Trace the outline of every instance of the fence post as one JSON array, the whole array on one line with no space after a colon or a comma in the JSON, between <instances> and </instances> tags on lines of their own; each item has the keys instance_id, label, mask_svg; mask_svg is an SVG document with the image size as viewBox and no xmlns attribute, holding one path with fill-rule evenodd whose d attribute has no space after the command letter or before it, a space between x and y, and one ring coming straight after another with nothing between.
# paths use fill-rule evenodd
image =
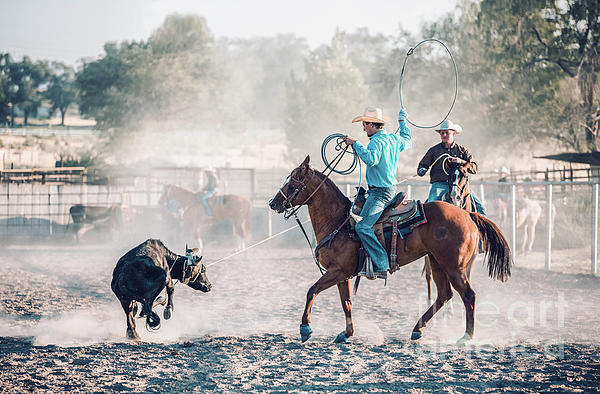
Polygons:
<instances>
[{"instance_id":1,"label":"fence post","mask_svg":"<svg viewBox=\"0 0 600 394\"><path fill-rule=\"evenodd\" d=\"M257 186L258 184L257 179L256 170L257 169L253 168L251 170L250 168L251 174L251 194L254 199L257 194Z\"/></svg>"},{"instance_id":2,"label":"fence post","mask_svg":"<svg viewBox=\"0 0 600 394\"><path fill-rule=\"evenodd\" d=\"M267 208L268 218L268 237L271 237L272 235L272 210L269 208Z\"/></svg>"},{"instance_id":3,"label":"fence post","mask_svg":"<svg viewBox=\"0 0 600 394\"><path fill-rule=\"evenodd\" d=\"M479 186L480 190L480 197L481 203L485 205L485 200L484 185L482 182Z\"/></svg>"},{"instance_id":4,"label":"fence post","mask_svg":"<svg viewBox=\"0 0 600 394\"><path fill-rule=\"evenodd\" d=\"M516 257L516 185L513 183L510 188L511 192L511 246L514 254Z\"/></svg>"},{"instance_id":5,"label":"fence post","mask_svg":"<svg viewBox=\"0 0 600 394\"><path fill-rule=\"evenodd\" d=\"M409 183L407 186L407 190L406 199L408 200L412 199L412 187Z\"/></svg>"},{"instance_id":6,"label":"fence post","mask_svg":"<svg viewBox=\"0 0 600 394\"><path fill-rule=\"evenodd\" d=\"M598 244L598 205L599 201L598 194L598 183L594 183L592 187L593 218L592 223L593 228L592 231L592 244L591 267L591 271L593 275L597 274L597 266Z\"/></svg>"},{"instance_id":7,"label":"fence post","mask_svg":"<svg viewBox=\"0 0 600 394\"><path fill-rule=\"evenodd\" d=\"M49 232L50 236L52 236L54 232L53 231L53 217L52 213L51 196L51 186L47 185L48 193L47 191L48 196L48 200L47 202L48 208Z\"/></svg>"},{"instance_id":8,"label":"fence post","mask_svg":"<svg viewBox=\"0 0 600 394\"><path fill-rule=\"evenodd\" d=\"M552 184L546 184L546 211L547 209L546 220L547 232L546 241L545 264L546 270L551 270L551 258L552 226L552 193Z\"/></svg>"}]
</instances>

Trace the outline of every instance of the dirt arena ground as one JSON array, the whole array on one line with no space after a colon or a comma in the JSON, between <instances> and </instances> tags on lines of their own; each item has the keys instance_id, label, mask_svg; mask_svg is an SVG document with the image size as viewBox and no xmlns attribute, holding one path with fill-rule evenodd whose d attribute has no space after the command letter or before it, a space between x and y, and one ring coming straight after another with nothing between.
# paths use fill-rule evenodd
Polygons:
<instances>
[{"instance_id":1,"label":"dirt arena ground","mask_svg":"<svg viewBox=\"0 0 600 394\"><path fill-rule=\"evenodd\" d=\"M426 307L425 283L420 274L422 262L413 263L393 275L385 288L382 281L363 281L354 300L355 337L347 344L333 344L333 339L344 327L344 319L336 289L327 290L317 298L313 312L313 337L303 345L297 332L307 290L320 275L306 248L258 247L207 269L214 290L205 294L177 284L174 314L157 332L146 331L143 320L137 320L142 341L137 343L125 340L125 316L110 289L111 272L118 258L134 245L47 244L29 245L3 245L0 249L0 390L4 392L47 391L117 392L244 391L437 391L460 392L501 391L597 391L600 374L599 320L600 278L589 275L589 262L577 262L573 252L555 252L554 258L565 273L543 271L543 256L519 259L507 284L488 279L480 258L475 265L472 279L477 298L475 340L463 348L454 345L464 332L464 309L457 297L453 302L453 314L439 313L427 327L420 342L409 341L410 331ZM205 250L205 263L219 259L230 252L212 247ZM167 245L179 253L177 246Z\"/></svg>"}]
</instances>

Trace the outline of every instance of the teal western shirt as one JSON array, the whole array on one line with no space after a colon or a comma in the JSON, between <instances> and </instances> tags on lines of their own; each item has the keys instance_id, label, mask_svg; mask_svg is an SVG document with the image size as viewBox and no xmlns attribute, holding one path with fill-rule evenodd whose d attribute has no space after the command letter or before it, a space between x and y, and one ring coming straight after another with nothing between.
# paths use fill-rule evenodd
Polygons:
<instances>
[{"instance_id":1,"label":"teal western shirt","mask_svg":"<svg viewBox=\"0 0 600 394\"><path fill-rule=\"evenodd\" d=\"M397 184L396 171L399 153L411 147L412 146L410 129L406 125L403 120L400 124L400 130L399 134L389 134L383 129L370 137L370 141L366 148L357 140L352 146L361 160L367 165L366 174L366 180L368 185L372 187L390 187Z\"/></svg>"}]
</instances>

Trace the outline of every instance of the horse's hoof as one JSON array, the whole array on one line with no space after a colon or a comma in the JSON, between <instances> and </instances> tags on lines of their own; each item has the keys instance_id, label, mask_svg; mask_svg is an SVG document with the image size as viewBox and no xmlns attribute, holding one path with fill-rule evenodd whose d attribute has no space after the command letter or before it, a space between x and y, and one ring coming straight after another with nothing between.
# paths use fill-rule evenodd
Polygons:
<instances>
[{"instance_id":1,"label":"horse's hoof","mask_svg":"<svg viewBox=\"0 0 600 394\"><path fill-rule=\"evenodd\" d=\"M163 312L163 315L164 319L170 319L172 314L172 310L173 308L169 306L166 306Z\"/></svg>"},{"instance_id":2,"label":"horse's hoof","mask_svg":"<svg viewBox=\"0 0 600 394\"><path fill-rule=\"evenodd\" d=\"M349 339L345 332L340 332L342 333L338 334L334 341L334 343L348 343Z\"/></svg>"},{"instance_id":3,"label":"horse's hoof","mask_svg":"<svg viewBox=\"0 0 600 394\"><path fill-rule=\"evenodd\" d=\"M472 336L470 334L466 333L457 341L456 346L461 346L465 345L468 341L472 340Z\"/></svg>"},{"instance_id":4,"label":"horse's hoof","mask_svg":"<svg viewBox=\"0 0 600 394\"><path fill-rule=\"evenodd\" d=\"M304 342L309 339L312 334L313 330L311 328L309 324L301 324L300 327L300 333L302 342Z\"/></svg>"},{"instance_id":5,"label":"horse's hoof","mask_svg":"<svg viewBox=\"0 0 600 394\"><path fill-rule=\"evenodd\" d=\"M419 331L413 331L411 335L411 340L417 340L421 338L422 337L422 333Z\"/></svg>"}]
</instances>

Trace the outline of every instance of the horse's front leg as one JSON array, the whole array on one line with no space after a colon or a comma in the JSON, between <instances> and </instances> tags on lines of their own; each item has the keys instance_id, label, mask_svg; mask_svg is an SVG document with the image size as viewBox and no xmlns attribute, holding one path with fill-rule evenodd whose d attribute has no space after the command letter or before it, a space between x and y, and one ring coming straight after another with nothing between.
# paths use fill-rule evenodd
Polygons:
<instances>
[{"instance_id":1,"label":"horse's front leg","mask_svg":"<svg viewBox=\"0 0 600 394\"><path fill-rule=\"evenodd\" d=\"M302 318L302 323L300 326L300 331L302 342L304 342L309 339L312 334L312 330L310 327L312 307L316 296L321 292L346 279L347 275L335 269L326 272L316 283L311 286L307 294L306 304Z\"/></svg>"},{"instance_id":2,"label":"horse's front leg","mask_svg":"<svg viewBox=\"0 0 600 394\"><path fill-rule=\"evenodd\" d=\"M352 302L350 290L350 279L346 279L345 281L337 284L341 302L345 314L346 322L346 326L345 331L341 332L336 338L334 342L337 343L344 343L348 341L348 338L354 335L354 329L352 317Z\"/></svg>"}]
</instances>

